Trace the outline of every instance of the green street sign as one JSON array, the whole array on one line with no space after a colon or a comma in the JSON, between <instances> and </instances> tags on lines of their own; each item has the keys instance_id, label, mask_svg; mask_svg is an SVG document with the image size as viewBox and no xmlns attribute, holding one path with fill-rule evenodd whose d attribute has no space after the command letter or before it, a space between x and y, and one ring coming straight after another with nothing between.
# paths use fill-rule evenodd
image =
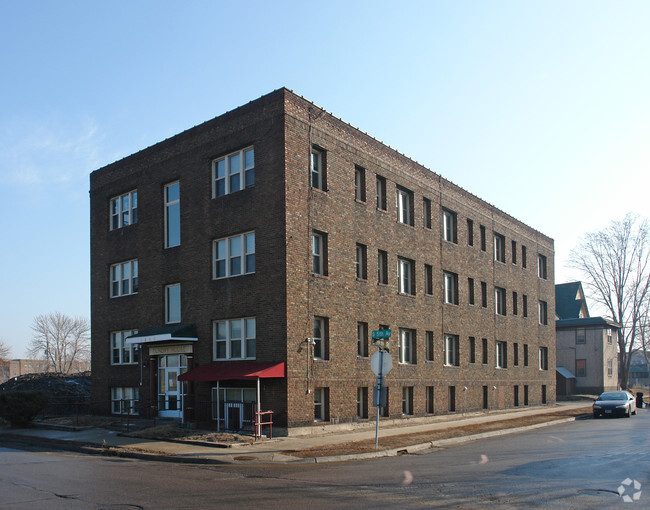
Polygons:
<instances>
[{"instance_id":1,"label":"green street sign","mask_svg":"<svg viewBox=\"0 0 650 510\"><path fill-rule=\"evenodd\" d=\"M372 339L379 339L390 338L391 336L391 330L387 329L383 329L385 330L378 330L372 331Z\"/></svg>"}]
</instances>

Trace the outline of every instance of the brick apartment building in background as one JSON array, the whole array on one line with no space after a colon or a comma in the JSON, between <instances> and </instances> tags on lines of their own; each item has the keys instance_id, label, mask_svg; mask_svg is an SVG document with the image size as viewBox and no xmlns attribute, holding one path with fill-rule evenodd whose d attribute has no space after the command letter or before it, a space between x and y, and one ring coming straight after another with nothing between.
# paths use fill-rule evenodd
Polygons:
<instances>
[{"instance_id":1,"label":"brick apartment building in background","mask_svg":"<svg viewBox=\"0 0 650 510\"><path fill-rule=\"evenodd\" d=\"M367 421L373 417L372 388L376 378L370 369L373 330L390 328L393 368L387 378L388 404L381 415L393 419L541 404L555 399L554 241L288 90L283 88L98 170L91 174L92 399L103 404L104 411L149 413L201 422L216 420L222 430L244 427L252 418L246 401L274 412L274 424L294 431L315 425Z\"/></svg>"}]
</instances>

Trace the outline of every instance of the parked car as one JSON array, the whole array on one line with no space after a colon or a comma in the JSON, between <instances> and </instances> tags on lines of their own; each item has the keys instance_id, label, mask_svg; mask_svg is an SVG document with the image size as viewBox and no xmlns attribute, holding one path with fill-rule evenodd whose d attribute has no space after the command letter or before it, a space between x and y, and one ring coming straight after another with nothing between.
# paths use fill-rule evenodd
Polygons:
<instances>
[{"instance_id":1,"label":"parked car","mask_svg":"<svg viewBox=\"0 0 650 510\"><path fill-rule=\"evenodd\" d=\"M601 416L624 416L629 418L632 414L636 414L636 404L635 397L630 393L626 391L614 391L612 392L604 392L594 401L593 408L593 415L595 419Z\"/></svg>"}]
</instances>

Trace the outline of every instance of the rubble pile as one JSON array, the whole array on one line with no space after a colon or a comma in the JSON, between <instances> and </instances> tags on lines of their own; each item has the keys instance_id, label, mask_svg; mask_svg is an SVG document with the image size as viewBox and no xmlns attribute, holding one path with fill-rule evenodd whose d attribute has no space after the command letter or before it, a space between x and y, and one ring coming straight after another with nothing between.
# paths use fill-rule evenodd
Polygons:
<instances>
[{"instance_id":1,"label":"rubble pile","mask_svg":"<svg viewBox=\"0 0 650 510\"><path fill-rule=\"evenodd\" d=\"M62 414L73 412L76 405L83 402L88 402L90 398L91 382L90 372L84 372L70 375L55 373L26 374L9 380L0 385L0 392L16 390L36 390L45 393L48 397L47 413Z\"/></svg>"}]
</instances>

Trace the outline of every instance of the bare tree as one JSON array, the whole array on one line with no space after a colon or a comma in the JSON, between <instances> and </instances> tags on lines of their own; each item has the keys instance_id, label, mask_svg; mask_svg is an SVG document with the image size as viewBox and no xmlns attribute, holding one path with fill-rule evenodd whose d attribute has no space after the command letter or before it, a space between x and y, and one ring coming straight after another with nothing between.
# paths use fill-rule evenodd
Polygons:
<instances>
[{"instance_id":1,"label":"bare tree","mask_svg":"<svg viewBox=\"0 0 650 510\"><path fill-rule=\"evenodd\" d=\"M7 360L9 358L11 350L9 346L1 339L0 340L0 362Z\"/></svg>"},{"instance_id":2,"label":"bare tree","mask_svg":"<svg viewBox=\"0 0 650 510\"><path fill-rule=\"evenodd\" d=\"M34 333L28 349L28 354L35 359L46 359L48 371L63 373L69 373L78 366L89 360L90 328L88 320L84 318L72 318L59 312L36 316L31 327Z\"/></svg>"},{"instance_id":3,"label":"bare tree","mask_svg":"<svg viewBox=\"0 0 650 510\"><path fill-rule=\"evenodd\" d=\"M637 217L628 213L622 221L614 221L604 230L587 234L579 245L570 254L570 265L586 275L585 283L591 298L604 307L611 314L611 318L622 326L618 336L619 364L619 382L622 387L628 387L630 362L632 353L639 348L639 340L644 336L641 329L645 324L644 317L650 297L650 229L647 220L640 221Z\"/></svg>"}]
</instances>

